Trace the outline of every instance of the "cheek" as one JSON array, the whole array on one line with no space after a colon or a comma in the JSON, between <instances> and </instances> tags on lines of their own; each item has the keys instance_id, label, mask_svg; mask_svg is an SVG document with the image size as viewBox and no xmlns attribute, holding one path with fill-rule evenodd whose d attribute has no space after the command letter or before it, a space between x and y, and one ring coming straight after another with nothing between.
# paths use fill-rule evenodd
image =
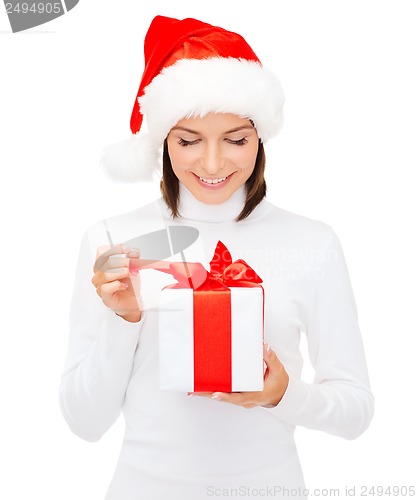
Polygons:
<instances>
[{"instance_id":1,"label":"cheek","mask_svg":"<svg viewBox=\"0 0 417 500\"><path fill-rule=\"evenodd\" d=\"M242 169L245 170L252 170L255 165L257 155L258 147L254 148L247 148L243 147L235 151L233 159L234 163Z\"/></svg>"},{"instance_id":2,"label":"cheek","mask_svg":"<svg viewBox=\"0 0 417 500\"><path fill-rule=\"evenodd\" d=\"M194 160L193 156L188 153L190 152L183 151L188 148L182 148L180 149L176 148L172 151L169 151L172 169L174 173L177 178L184 182L191 176L190 172L193 166Z\"/></svg>"},{"instance_id":3,"label":"cheek","mask_svg":"<svg viewBox=\"0 0 417 500\"><path fill-rule=\"evenodd\" d=\"M191 148L182 147L176 144L171 147L172 148L168 147L168 151L173 169L183 170L192 164L195 159L192 153Z\"/></svg>"}]
</instances>

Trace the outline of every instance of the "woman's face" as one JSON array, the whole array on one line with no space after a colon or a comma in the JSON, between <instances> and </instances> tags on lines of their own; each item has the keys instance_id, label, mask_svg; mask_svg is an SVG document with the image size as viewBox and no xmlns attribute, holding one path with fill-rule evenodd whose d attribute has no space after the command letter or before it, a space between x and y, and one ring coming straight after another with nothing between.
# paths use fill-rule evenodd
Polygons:
<instances>
[{"instance_id":1,"label":"woman's face","mask_svg":"<svg viewBox=\"0 0 417 500\"><path fill-rule=\"evenodd\" d=\"M233 114L223 113L211 113L202 118L190 118L179 121L170 131L167 138L168 150L173 170L178 179L199 201L209 204L219 204L228 200L237 189L243 185L253 172L257 155L259 140L256 130L248 119L241 118Z\"/></svg>"}]
</instances>

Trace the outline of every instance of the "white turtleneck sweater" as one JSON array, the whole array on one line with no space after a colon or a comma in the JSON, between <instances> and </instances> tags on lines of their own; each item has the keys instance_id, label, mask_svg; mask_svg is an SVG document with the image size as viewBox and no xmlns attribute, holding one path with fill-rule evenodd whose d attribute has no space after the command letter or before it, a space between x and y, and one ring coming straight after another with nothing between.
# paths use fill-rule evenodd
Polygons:
<instances>
[{"instance_id":1,"label":"white turtleneck sweater","mask_svg":"<svg viewBox=\"0 0 417 500\"><path fill-rule=\"evenodd\" d=\"M350 439L356 438L369 426L373 413L373 398L370 388L354 297L340 242L331 227L324 223L280 209L265 200L243 221L234 221L244 203L244 189L240 189L226 202L220 205L207 205L198 201L181 185L180 219L173 220L162 199L136 210L94 223L86 230L81 242L70 310L68 353L62 375L59 397L62 412L71 430L85 440L96 441L109 429L122 412L126 423L125 435L117 467L105 500L200 500L212 497L255 494L275 498L288 497L288 489L292 489L291 498L303 498L303 478L294 441L294 428L298 425ZM174 282L171 276L155 271L141 271L141 301L144 312L140 323L129 323L104 306L91 281L97 246L109 244L109 235L114 245L162 228L168 225L188 225L199 229L199 238L184 252L187 261L200 262L207 268L219 239L230 249L233 260L243 258L262 278L265 292L265 338L280 359L289 375L289 385L280 403L274 408L257 407L248 409L203 397L188 397L186 393L160 390L158 376L158 296L163 286ZM303 362L299 347L302 334L306 336L310 360L315 372L314 381L301 380ZM180 255L173 255L172 260L180 260Z\"/></svg>"}]
</instances>

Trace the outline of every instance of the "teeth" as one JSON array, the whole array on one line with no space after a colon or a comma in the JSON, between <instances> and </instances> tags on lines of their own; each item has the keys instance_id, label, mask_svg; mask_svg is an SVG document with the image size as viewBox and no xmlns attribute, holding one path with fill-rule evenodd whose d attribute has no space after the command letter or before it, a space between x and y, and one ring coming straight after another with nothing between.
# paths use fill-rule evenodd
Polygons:
<instances>
[{"instance_id":1,"label":"teeth","mask_svg":"<svg viewBox=\"0 0 417 500\"><path fill-rule=\"evenodd\" d=\"M220 183L227 179L227 175L226 177L214 179L208 179L200 177L198 178L202 181L208 184L215 184Z\"/></svg>"}]
</instances>

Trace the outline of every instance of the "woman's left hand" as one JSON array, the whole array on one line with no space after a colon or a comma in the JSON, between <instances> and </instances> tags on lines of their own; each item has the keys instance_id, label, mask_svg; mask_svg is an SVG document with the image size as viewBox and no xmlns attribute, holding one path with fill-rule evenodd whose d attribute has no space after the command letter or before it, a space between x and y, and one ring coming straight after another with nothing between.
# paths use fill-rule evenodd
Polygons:
<instances>
[{"instance_id":1,"label":"woman's left hand","mask_svg":"<svg viewBox=\"0 0 417 500\"><path fill-rule=\"evenodd\" d=\"M264 387L263 391L245 392L234 392L230 393L222 392L189 392L188 396L198 396L211 398L219 401L226 402L247 408L252 408L257 406L261 406L269 408L277 405L282 398L287 388L289 377L284 367L274 352L268 344L264 344L264 360L266 364L266 369L264 375Z\"/></svg>"}]
</instances>

